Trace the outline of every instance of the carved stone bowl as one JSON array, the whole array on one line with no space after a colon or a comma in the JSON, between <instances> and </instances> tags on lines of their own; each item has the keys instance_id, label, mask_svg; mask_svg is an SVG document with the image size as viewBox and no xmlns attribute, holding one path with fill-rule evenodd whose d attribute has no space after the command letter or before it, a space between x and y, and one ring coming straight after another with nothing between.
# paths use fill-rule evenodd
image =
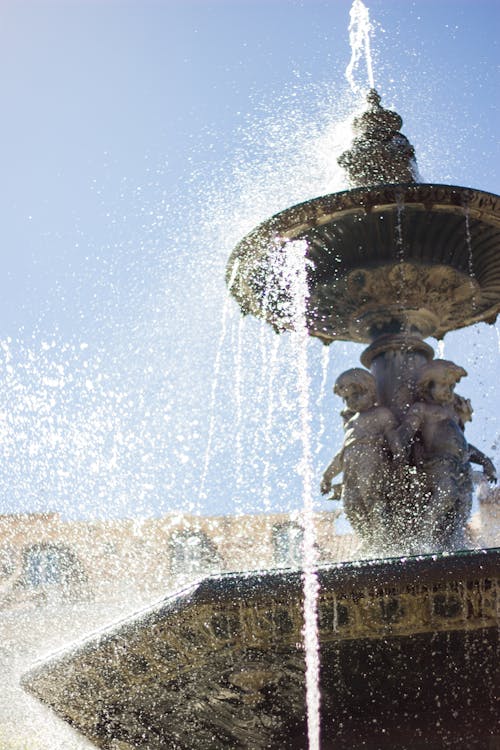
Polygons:
<instances>
[{"instance_id":1,"label":"carved stone bowl","mask_svg":"<svg viewBox=\"0 0 500 750\"><path fill-rule=\"evenodd\" d=\"M278 330L294 328L294 316L290 313L293 282L286 269L290 252L305 253L307 272L306 319L309 333L328 343L335 339L368 342L385 333L405 332L440 338L447 332L481 321L494 322L500 310L500 198L496 195L462 187L427 184L400 184L368 188L359 188L314 199L284 210L256 228L239 243L230 258L226 275L230 290L243 311L265 319Z\"/></svg>"}]
</instances>

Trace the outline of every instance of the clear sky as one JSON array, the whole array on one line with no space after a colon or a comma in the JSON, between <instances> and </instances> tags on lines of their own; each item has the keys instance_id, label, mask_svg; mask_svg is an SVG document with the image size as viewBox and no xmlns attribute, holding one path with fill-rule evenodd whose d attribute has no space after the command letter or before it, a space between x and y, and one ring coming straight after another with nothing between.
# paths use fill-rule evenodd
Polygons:
<instances>
[{"instance_id":1,"label":"clear sky","mask_svg":"<svg viewBox=\"0 0 500 750\"><path fill-rule=\"evenodd\" d=\"M224 302L224 261L239 238L263 218L295 202L342 187L335 166L340 123L360 104L350 92L344 74L350 55L348 32L350 2L346 0L59 0L2 0L0 7L0 79L3 115L0 122L2 269L0 277L0 512L53 509L70 516L157 514L179 508L209 513L300 507L301 490L296 465L300 457L296 380L289 340L281 342L259 322L241 321L235 304ZM423 179L498 191L498 33L500 6L497 0L370 0L375 82L386 104L398 109L404 120L404 131L414 145ZM472 397L476 412L469 439L498 460L498 340L495 328L480 326L445 340L445 356L462 363L470 373L460 392ZM326 356L316 341L309 346L315 471L319 474L341 440L339 406L331 395L331 384L339 371L357 363L360 346L333 345Z\"/></svg>"}]
</instances>

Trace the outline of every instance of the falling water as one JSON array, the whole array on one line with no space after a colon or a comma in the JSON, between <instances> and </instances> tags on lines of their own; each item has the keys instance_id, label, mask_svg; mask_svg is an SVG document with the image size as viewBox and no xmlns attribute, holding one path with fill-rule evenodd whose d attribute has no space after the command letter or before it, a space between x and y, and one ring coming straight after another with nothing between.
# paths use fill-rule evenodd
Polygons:
<instances>
[{"instance_id":1,"label":"falling water","mask_svg":"<svg viewBox=\"0 0 500 750\"><path fill-rule=\"evenodd\" d=\"M221 366L221 361L224 342L227 334L227 323L230 312L230 299L229 292L234 282L238 268L238 263L235 263L233 269L228 285L228 291L225 297L223 306L221 330L217 347L212 378L210 403L209 412L209 426L206 446L200 483L200 498L206 498L205 489L215 427L215 402Z\"/></svg>"},{"instance_id":2,"label":"falling water","mask_svg":"<svg viewBox=\"0 0 500 750\"><path fill-rule=\"evenodd\" d=\"M308 261L306 257L307 244L301 241L286 244L285 261L282 280L284 288L289 291L290 301L288 312L290 322L293 328L293 342L299 390L298 398L302 455L298 469L302 480L303 496L302 523L304 532L303 541L303 557L304 617L303 635L306 660L306 701L309 750L320 750L319 636L318 631L318 601L319 585L317 570L316 536L314 522L313 483L314 477L311 444L311 413L309 401L310 385L307 356L308 334L306 315L306 310L308 295Z\"/></svg>"},{"instance_id":3,"label":"falling water","mask_svg":"<svg viewBox=\"0 0 500 750\"><path fill-rule=\"evenodd\" d=\"M271 466L270 456L271 448L270 444L272 432L272 427L274 407L274 383L277 371L277 359L280 339L277 335L274 340L269 359L268 368L267 399L267 410L265 419L264 442L264 453L263 484L263 500L265 511L270 513L271 507L271 497L272 487L269 479Z\"/></svg>"},{"instance_id":4,"label":"falling water","mask_svg":"<svg viewBox=\"0 0 500 750\"><path fill-rule=\"evenodd\" d=\"M330 349L327 345L323 347L321 361L321 371L322 373L318 399L317 398L316 405L320 414L320 423L317 438L317 442L316 451L319 452L323 447L322 441L325 431L325 415L323 406L326 390L326 386L328 374L328 368L330 356Z\"/></svg>"},{"instance_id":5,"label":"falling water","mask_svg":"<svg viewBox=\"0 0 500 750\"><path fill-rule=\"evenodd\" d=\"M397 254L397 259L400 264L404 262L404 249L403 226L402 222L405 205L404 204L404 197L400 191L398 190L396 194L397 209L396 220L396 237L395 235Z\"/></svg>"},{"instance_id":6,"label":"falling water","mask_svg":"<svg viewBox=\"0 0 500 750\"><path fill-rule=\"evenodd\" d=\"M236 475L235 479L236 491L236 499L238 500L242 484L243 464L243 446L242 442L243 414L243 406L242 401L243 397L242 386L242 351L243 329L243 317L240 317L237 328L237 341L235 349L235 373L234 386L236 411L235 430L236 431L235 440Z\"/></svg>"},{"instance_id":7,"label":"falling water","mask_svg":"<svg viewBox=\"0 0 500 750\"><path fill-rule=\"evenodd\" d=\"M396 194L397 209L396 214L395 239L396 247L396 255L399 266L399 281L397 291L397 303L404 308L406 307L406 291L403 265L405 260L403 226L403 219L405 207L403 193L398 190Z\"/></svg>"},{"instance_id":8,"label":"falling water","mask_svg":"<svg viewBox=\"0 0 500 750\"><path fill-rule=\"evenodd\" d=\"M470 214L469 205L464 206L465 224L465 234L467 249L468 271L469 277L471 281L472 293L472 307L473 311L476 310L477 302L475 292L475 277L473 261L472 237L470 227Z\"/></svg>"},{"instance_id":9,"label":"falling water","mask_svg":"<svg viewBox=\"0 0 500 750\"><path fill-rule=\"evenodd\" d=\"M259 333L259 355L261 371L266 372L269 366L268 357L268 347L267 343L268 331L267 326L261 325ZM258 402L262 401L265 397L266 384L264 378L260 378L257 387L255 397Z\"/></svg>"},{"instance_id":10,"label":"falling water","mask_svg":"<svg viewBox=\"0 0 500 750\"><path fill-rule=\"evenodd\" d=\"M364 92L366 86L360 86L356 80L356 75L363 59L366 66L366 70L369 88L375 88L373 69L370 38L372 30L368 9L361 0L354 0L350 12L349 38L351 49L351 57L345 72L346 77L354 94L359 94Z\"/></svg>"}]
</instances>

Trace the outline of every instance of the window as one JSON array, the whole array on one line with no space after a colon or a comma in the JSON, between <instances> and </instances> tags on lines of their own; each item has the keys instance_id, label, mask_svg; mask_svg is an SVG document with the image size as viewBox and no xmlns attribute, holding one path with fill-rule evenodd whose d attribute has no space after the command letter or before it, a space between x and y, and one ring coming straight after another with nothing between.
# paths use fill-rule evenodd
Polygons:
<instances>
[{"instance_id":1,"label":"window","mask_svg":"<svg viewBox=\"0 0 500 750\"><path fill-rule=\"evenodd\" d=\"M279 566L292 567L300 567L302 560L303 528L294 523L285 523L274 527L272 533L272 539L275 564Z\"/></svg>"},{"instance_id":2,"label":"window","mask_svg":"<svg viewBox=\"0 0 500 750\"><path fill-rule=\"evenodd\" d=\"M215 544L210 539L207 535L202 532L181 531L174 534L170 541L171 548L170 552L171 570L174 575L194 576L215 571L219 568L219 558Z\"/></svg>"},{"instance_id":3,"label":"window","mask_svg":"<svg viewBox=\"0 0 500 750\"><path fill-rule=\"evenodd\" d=\"M36 544L24 551L24 582L26 586L35 588L45 586L63 585L83 582L84 576L80 563L74 554L66 547L54 544Z\"/></svg>"},{"instance_id":4,"label":"window","mask_svg":"<svg viewBox=\"0 0 500 750\"><path fill-rule=\"evenodd\" d=\"M17 554L14 547L7 545L0 548L0 578L8 578L14 574L16 567L16 560Z\"/></svg>"}]
</instances>

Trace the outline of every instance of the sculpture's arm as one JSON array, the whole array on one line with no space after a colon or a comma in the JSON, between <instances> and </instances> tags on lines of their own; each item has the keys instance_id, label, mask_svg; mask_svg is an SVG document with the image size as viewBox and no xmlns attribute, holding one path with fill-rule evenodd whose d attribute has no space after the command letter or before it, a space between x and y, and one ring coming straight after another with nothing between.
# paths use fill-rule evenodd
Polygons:
<instances>
[{"instance_id":1,"label":"sculpture's arm","mask_svg":"<svg viewBox=\"0 0 500 750\"><path fill-rule=\"evenodd\" d=\"M341 483L336 483L331 485L330 496L325 499L333 501L340 500L342 495L343 484Z\"/></svg>"},{"instance_id":2,"label":"sculpture's arm","mask_svg":"<svg viewBox=\"0 0 500 750\"><path fill-rule=\"evenodd\" d=\"M476 447L469 443L468 445L469 449L469 461L483 467L484 474L488 480L493 483L497 483L497 475L495 467L492 461Z\"/></svg>"},{"instance_id":3,"label":"sculpture's arm","mask_svg":"<svg viewBox=\"0 0 500 750\"><path fill-rule=\"evenodd\" d=\"M395 430L396 436L395 440L396 454L401 453L409 448L416 433L421 427L424 420L424 411L423 404L415 403L407 413L400 426Z\"/></svg>"},{"instance_id":4,"label":"sculpture's arm","mask_svg":"<svg viewBox=\"0 0 500 750\"><path fill-rule=\"evenodd\" d=\"M323 474L322 481L320 487L322 494L327 494L330 492L332 485L332 479L342 471L343 467L343 449L335 455Z\"/></svg>"},{"instance_id":5,"label":"sculpture's arm","mask_svg":"<svg viewBox=\"0 0 500 750\"><path fill-rule=\"evenodd\" d=\"M393 456L396 460L401 459L404 455L404 446L399 433L397 423L391 411L387 410L387 413L384 417L385 424L384 425L384 436L388 446Z\"/></svg>"},{"instance_id":6,"label":"sculpture's arm","mask_svg":"<svg viewBox=\"0 0 500 750\"><path fill-rule=\"evenodd\" d=\"M405 445L402 440L399 433L397 428L387 431L386 436L387 443L394 459L397 460L401 460L405 455Z\"/></svg>"}]
</instances>

